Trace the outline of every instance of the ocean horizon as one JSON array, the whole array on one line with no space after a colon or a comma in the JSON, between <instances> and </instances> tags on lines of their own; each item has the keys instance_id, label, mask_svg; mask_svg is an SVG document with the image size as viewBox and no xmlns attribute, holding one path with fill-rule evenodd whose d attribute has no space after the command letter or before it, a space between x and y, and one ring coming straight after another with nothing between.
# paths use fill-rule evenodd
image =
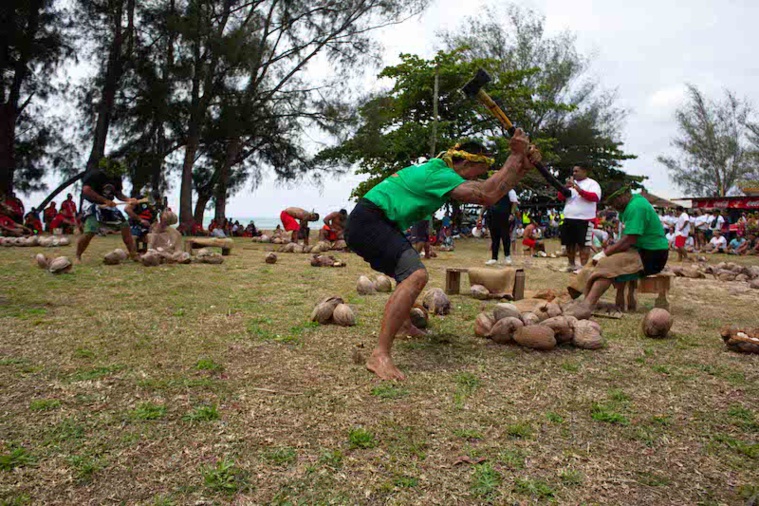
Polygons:
<instances>
[{"instance_id":1,"label":"ocean horizon","mask_svg":"<svg viewBox=\"0 0 759 506\"><path fill-rule=\"evenodd\" d=\"M232 222L237 221L244 227L248 225L250 221L253 221L257 229L266 230L274 230L276 226L281 224L279 217L246 217L228 216L227 219ZM214 216L204 216L203 227L207 229Z\"/></svg>"}]
</instances>

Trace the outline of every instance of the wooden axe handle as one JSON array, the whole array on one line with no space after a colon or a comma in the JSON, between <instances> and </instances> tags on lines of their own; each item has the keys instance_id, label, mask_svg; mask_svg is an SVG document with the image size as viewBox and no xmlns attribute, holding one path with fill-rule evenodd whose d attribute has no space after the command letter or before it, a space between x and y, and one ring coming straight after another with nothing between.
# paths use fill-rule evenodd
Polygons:
<instances>
[{"instance_id":1,"label":"wooden axe handle","mask_svg":"<svg viewBox=\"0 0 759 506\"><path fill-rule=\"evenodd\" d=\"M147 198L142 198L144 199L140 199L135 202L137 204L145 203L149 203L151 199ZM126 202L119 202L115 204L118 206L121 205L128 205L128 203ZM109 206L103 205L99 205L100 208L109 208Z\"/></svg>"}]
</instances>

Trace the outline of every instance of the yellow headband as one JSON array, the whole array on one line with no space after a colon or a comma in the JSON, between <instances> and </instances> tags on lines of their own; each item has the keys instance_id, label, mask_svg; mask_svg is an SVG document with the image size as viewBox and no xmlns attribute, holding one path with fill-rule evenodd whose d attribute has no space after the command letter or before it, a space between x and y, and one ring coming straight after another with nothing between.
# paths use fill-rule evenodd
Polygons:
<instances>
[{"instance_id":1,"label":"yellow headband","mask_svg":"<svg viewBox=\"0 0 759 506\"><path fill-rule=\"evenodd\" d=\"M456 144L450 149L438 156L450 167L453 168L453 159L454 157L477 163L485 163L492 166L495 162L494 159L485 155L472 154L465 151L460 150L460 144Z\"/></svg>"}]
</instances>

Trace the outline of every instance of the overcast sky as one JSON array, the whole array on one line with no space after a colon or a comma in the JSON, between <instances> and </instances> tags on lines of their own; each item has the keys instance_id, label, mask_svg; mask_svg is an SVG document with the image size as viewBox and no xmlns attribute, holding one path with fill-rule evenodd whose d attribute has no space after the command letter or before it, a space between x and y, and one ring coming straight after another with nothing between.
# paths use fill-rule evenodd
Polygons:
<instances>
[{"instance_id":1,"label":"overcast sky","mask_svg":"<svg viewBox=\"0 0 759 506\"><path fill-rule=\"evenodd\" d=\"M653 193L669 198L681 196L681 192L671 184L663 167L656 162L656 156L670 152L669 144L676 131L673 114L684 98L685 83L692 83L712 98L718 98L726 87L759 107L759 60L755 54L759 44L759 1L753 0L640 0L633 2L618 0L530 0L520 3L545 15L548 33L568 30L576 34L579 52L591 57L591 73L599 79L603 88L618 90L618 105L629 112L623 131L624 150L639 157L626 163L624 169L629 173L648 176L647 186ZM247 189L233 196L227 206L227 215L232 217L277 216L281 210L289 206L312 208L322 213L342 207L351 207L350 192L360 179L351 174L340 178L329 180L320 188L301 183L295 188L280 187L269 177L254 191ZM435 0L423 15L377 33L384 48L384 65L397 63L399 53L411 53L429 57L439 48L435 33L442 29L451 28L464 16L476 12L487 1ZM178 207L178 190L176 183L170 196L171 205ZM25 198L27 209L45 196L35 195L31 199ZM49 186L54 187L58 180L50 180Z\"/></svg>"}]
</instances>

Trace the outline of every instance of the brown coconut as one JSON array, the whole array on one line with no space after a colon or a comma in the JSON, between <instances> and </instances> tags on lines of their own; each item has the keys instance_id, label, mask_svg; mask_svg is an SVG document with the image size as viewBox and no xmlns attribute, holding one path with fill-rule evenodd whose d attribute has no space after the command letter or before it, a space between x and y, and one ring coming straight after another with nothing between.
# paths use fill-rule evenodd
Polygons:
<instances>
[{"instance_id":1,"label":"brown coconut","mask_svg":"<svg viewBox=\"0 0 759 506\"><path fill-rule=\"evenodd\" d=\"M472 297L479 300L484 300L488 299L490 293L487 288L481 285L472 285L470 289Z\"/></svg>"},{"instance_id":2,"label":"brown coconut","mask_svg":"<svg viewBox=\"0 0 759 506\"><path fill-rule=\"evenodd\" d=\"M61 237L59 241L59 245L62 246L66 246L70 245L70 239L67 237ZM34 245L36 245L35 243Z\"/></svg>"},{"instance_id":3,"label":"brown coconut","mask_svg":"<svg viewBox=\"0 0 759 506\"><path fill-rule=\"evenodd\" d=\"M749 286L753 289L758 289L759 291L759 279L755 279L751 281L750 280Z\"/></svg>"},{"instance_id":4,"label":"brown coconut","mask_svg":"<svg viewBox=\"0 0 759 506\"><path fill-rule=\"evenodd\" d=\"M376 290L373 282L366 276L361 275L357 282L357 292L361 295L372 295L376 293Z\"/></svg>"},{"instance_id":5,"label":"brown coconut","mask_svg":"<svg viewBox=\"0 0 759 506\"><path fill-rule=\"evenodd\" d=\"M746 282L750 279L749 278L746 274L740 273L742 274L738 274L735 278L735 281L740 282Z\"/></svg>"},{"instance_id":6,"label":"brown coconut","mask_svg":"<svg viewBox=\"0 0 759 506\"><path fill-rule=\"evenodd\" d=\"M388 293L392 291L392 283L391 279L387 276L383 275L380 275L375 278L374 284L375 290L378 292Z\"/></svg>"},{"instance_id":7,"label":"brown coconut","mask_svg":"<svg viewBox=\"0 0 759 506\"><path fill-rule=\"evenodd\" d=\"M601 335L601 331L600 327L597 323L590 320L577 320L574 326L574 334L572 340L572 344L578 348L595 350L603 347L604 341Z\"/></svg>"},{"instance_id":8,"label":"brown coconut","mask_svg":"<svg viewBox=\"0 0 759 506\"><path fill-rule=\"evenodd\" d=\"M653 338L663 338L667 337L673 323L673 319L671 315L667 310L660 308L654 308L646 314L642 322L642 330L645 336Z\"/></svg>"},{"instance_id":9,"label":"brown coconut","mask_svg":"<svg viewBox=\"0 0 759 506\"><path fill-rule=\"evenodd\" d=\"M537 305L534 312L539 318L542 321L562 314L562 310L558 304L551 302L544 301Z\"/></svg>"},{"instance_id":10,"label":"brown coconut","mask_svg":"<svg viewBox=\"0 0 759 506\"><path fill-rule=\"evenodd\" d=\"M152 250L148 250L148 251L140 257L141 264L147 267L151 267L160 265L161 261L161 257L156 251Z\"/></svg>"},{"instance_id":11,"label":"brown coconut","mask_svg":"<svg viewBox=\"0 0 759 506\"><path fill-rule=\"evenodd\" d=\"M271 242L271 238L269 235L263 234L259 237L259 242L264 243L269 243Z\"/></svg>"},{"instance_id":12,"label":"brown coconut","mask_svg":"<svg viewBox=\"0 0 759 506\"><path fill-rule=\"evenodd\" d=\"M720 281L726 282L733 281L734 281L737 275L734 272L727 270L724 269L722 270L717 271L715 277Z\"/></svg>"},{"instance_id":13,"label":"brown coconut","mask_svg":"<svg viewBox=\"0 0 759 506\"><path fill-rule=\"evenodd\" d=\"M689 267L682 270L684 277L694 279L702 279L706 277L705 274L694 267Z\"/></svg>"},{"instance_id":14,"label":"brown coconut","mask_svg":"<svg viewBox=\"0 0 759 506\"><path fill-rule=\"evenodd\" d=\"M48 268L51 273L56 274L66 273L72 270L72 263L66 256L61 256L56 258L49 262Z\"/></svg>"},{"instance_id":15,"label":"brown coconut","mask_svg":"<svg viewBox=\"0 0 759 506\"><path fill-rule=\"evenodd\" d=\"M572 316L579 320L585 320L589 319L592 315L591 309L583 304L575 302L574 303L570 303L565 306L562 314L566 316Z\"/></svg>"},{"instance_id":16,"label":"brown coconut","mask_svg":"<svg viewBox=\"0 0 759 506\"><path fill-rule=\"evenodd\" d=\"M545 320L540 325L546 326L554 330L554 336L558 344L561 344L571 342L574 333L574 329L567 318L564 316L557 316Z\"/></svg>"},{"instance_id":17,"label":"brown coconut","mask_svg":"<svg viewBox=\"0 0 759 506\"><path fill-rule=\"evenodd\" d=\"M274 244L282 244L285 242L282 238L276 237L277 238L274 238L270 241Z\"/></svg>"},{"instance_id":18,"label":"brown coconut","mask_svg":"<svg viewBox=\"0 0 759 506\"><path fill-rule=\"evenodd\" d=\"M275 253L271 252L266 255L265 259L265 263L270 264L275 264L277 261L277 256Z\"/></svg>"},{"instance_id":19,"label":"brown coconut","mask_svg":"<svg viewBox=\"0 0 759 506\"><path fill-rule=\"evenodd\" d=\"M311 314L311 320L323 324L328 323L332 317L334 311L337 306L344 303L343 299L339 297L327 297L317 304Z\"/></svg>"},{"instance_id":20,"label":"brown coconut","mask_svg":"<svg viewBox=\"0 0 759 506\"><path fill-rule=\"evenodd\" d=\"M224 259L222 255L218 253L211 253L210 255L206 255L202 257L198 257L201 263L212 264L218 265L223 263Z\"/></svg>"},{"instance_id":21,"label":"brown coconut","mask_svg":"<svg viewBox=\"0 0 759 506\"><path fill-rule=\"evenodd\" d=\"M346 304L340 304L335 307L332 316L334 322L341 326L351 326L355 325L355 317L354 313L350 307Z\"/></svg>"},{"instance_id":22,"label":"brown coconut","mask_svg":"<svg viewBox=\"0 0 759 506\"><path fill-rule=\"evenodd\" d=\"M481 312L476 318L475 323L475 335L481 337L487 337L489 334L495 322L494 317L489 313L485 312Z\"/></svg>"},{"instance_id":23,"label":"brown coconut","mask_svg":"<svg viewBox=\"0 0 759 506\"><path fill-rule=\"evenodd\" d=\"M44 254L40 253L39 253L35 256L35 260L39 268L46 269L49 267L49 260Z\"/></svg>"},{"instance_id":24,"label":"brown coconut","mask_svg":"<svg viewBox=\"0 0 759 506\"><path fill-rule=\"evenodd\" d=\"M525 326L536 325L540 323L539 317L535 314L531 312L523 312L519 315L521 320Z\"/></svg>"},{"instance_id":25,"label":"brown coconut","mask_svg":"<svg viewBox=\"0 0 759 506\"><path fill-rule=\"evenodd\" d=\"M425 293L423 297L423 306L432 313L438 315L444 315L449 314L451 307L450 300L441 288L432 288Z\"/></svg>"},{"instance_id":26,"label":"brown coconut","mask_svg":"<svg viewBox=\"0 0 759 506\"><path fill-rule=\"evenodd\" d=\"M520 312L514 304L506 303L500 303L495 306L493 311L493 315L496 320L497 321L503 318L509 317L520 318Z\"/></svg>"},{"instance_id":27,"label":"brown coconut","mask_svg":"<svg viewBox=\"0 0 759 506\"><path fill-rule=\"evenodd\" d=\"M426 309L422 306L415 304L412 308L410 312L410 320L412 324L416 327L420 329L426 328L428 325L428 313Z\"/></svg>"},{"instance_id":28,"label":"brown coconut","mask_svg":"<svg viewBox=\"0 0 759 506\"><path fill-rule=\"evenodd\" d=\"M759 354L759 329L750 329L740 328L735 325L730 325L722 328L720 334L728 349L732 351L743 353L752 353Z\"/></svg>"},{"instance_id":29,"label":"brown coconut","mask_svg":"<svg viewBox=\"0 0 759 506\"><path fill-rule=\"evenodd\" d=\"M103 260L104 264L109 265L115 265L119 264L122 260L121 256L115 251L112 251L105 255Z\"/></svg>"},{"instance_id":30,"label":"brown coconut","mask_svg":"<svg viewBox=\"0 0 759 506\"><path fill-rule=\"evenodd\" d=\"M510 317L506 317L496 321L487 337L489 337L495 342L499 344L507 344L513 341L515 332L524 326L523 322L518 318Z\"/></svg>"},{"instance_id":31,"label":"brown coconut","mask_svg":"<svg viewBox=\"0 0 759 506\"><path fill-rule=\"evenodd\" d=\"M345 241L343 240L339 240L334 243L333 249L338 250L343 250L347 249L347 245Z\"/></svg>"},{"instance_id":32,"label":"brown coconut","mask_svg":"<svg viewBox=\"0 0 759 506\"><path fill-rule=\"evenodd\" d=\"M524 326L517 329L513 336L514 341L523 346L534 349L547 351L555 348L557 342L555 338L554 332L552 328L542 325L538 325Z\"/></svg>"}]
</instances>

